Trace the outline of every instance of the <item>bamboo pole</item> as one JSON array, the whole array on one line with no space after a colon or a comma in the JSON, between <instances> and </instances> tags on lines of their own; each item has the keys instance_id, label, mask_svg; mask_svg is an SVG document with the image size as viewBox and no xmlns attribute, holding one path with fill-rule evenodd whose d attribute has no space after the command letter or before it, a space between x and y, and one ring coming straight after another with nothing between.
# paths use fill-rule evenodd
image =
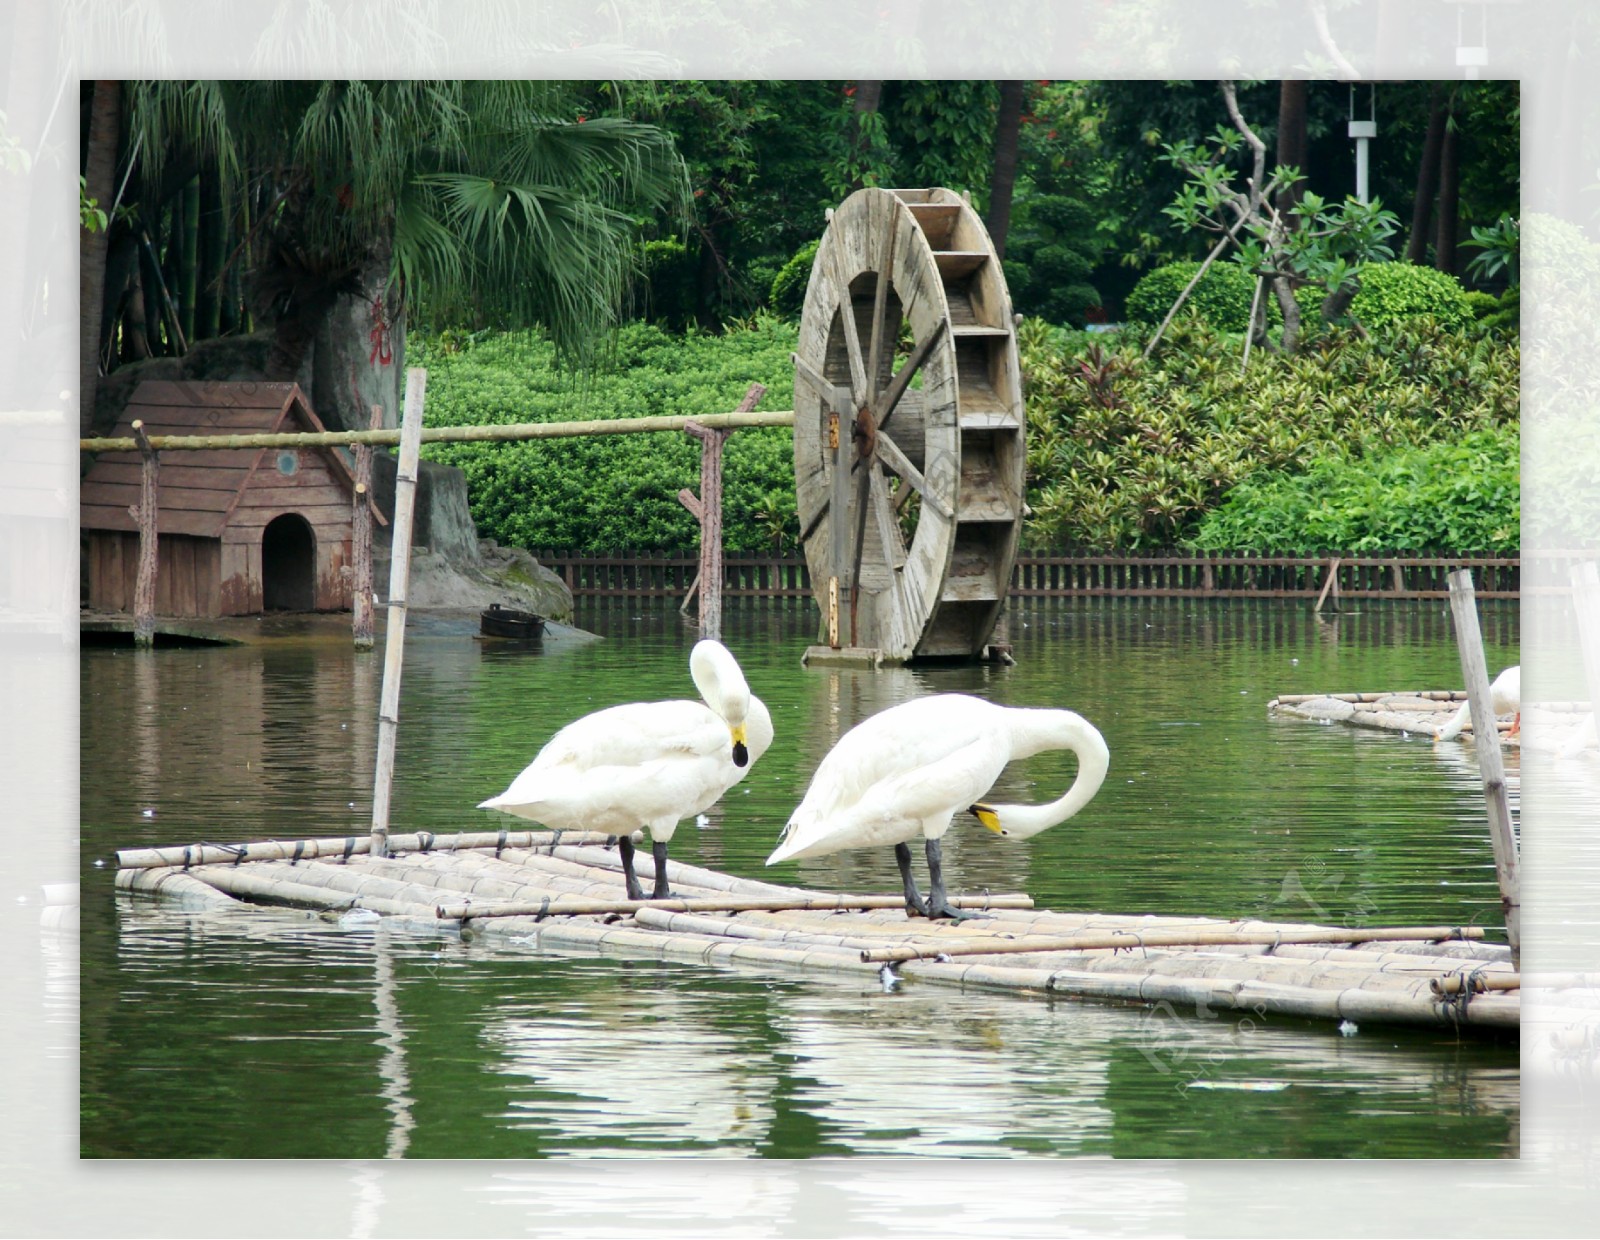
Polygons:
<instances>
[{"instance_id":1,"label":"bamboo pole","mask_svg":"<svg viewBox=\"0 0 1600 1240\"><path fill-rule=\"evenodd\" d=\"M794 414L791 410L697 415L654 415L638 418L615 418L560 422L436 427L423 429L422 443L515 441L592 435L682 432L691 420L709 429L753 429L793 427ZM393 427L379 430L195 435L152 435L149 442L158 450L207 450L241 448L335 447L361 444L392 447L400 443L402 431ZM135 451L140 447L133 437L80 438L80 451L104 452Z\"/></svg>"},{"instance_id":2,"label":"bamboo pole","mask_svg":"<svg viewBox=\"0 0 1600 1240\"><path fill-rule=\"evenodd\" d=\"M145 431L143 421L137 419L131 424L141 456L141 499L135 515L139 529L139 555L134 597L134 644L136 648L153 648L155 629L154 606L158 559L158 513L159 455Z\"/></svg>"},{"instance_id":3,"label":"bamboo pole","mask_svg":"<svg viewBox=\"0 0 1600 1240\"><path fill-rule=\"evenodd\" d=\"M1330 561L1325 581L1314 607L1314 611L1320 612L1331 590L1334 596L1333 611L1338 612L1339 593L1337 587L1337 574L1342 560L1338 557L1333 557Z\"/></svg>"},{"instance_id":4,"label":"bamboo pole","mask_svg":"<svg viewBox=\"0 0 1600 1240\"><path fill-rule=\"evenodd\" d=\"M1521 989L1521 974L1497 974L1456 973L1431 979L1430 988L1435 995L1453 995L1463 993L1479 993L1487 991L1509 991Z\"/></svg>"},{"instance_id":5,"label":"bamboo pole","mask_svg":"<svg viewBox=\"0 0 1600 1240\"><path fill-rule=\"evenodd\" d=\"M426 369L408 368L396 486L395 515L391 548L391 570L385 644L385 661L379 718L372 826L372 854L379 857L388 855L387 838L403 658L412 531L426 380Z\"/></svg>"},{"instance_id":6,"label":"bamboo pole","mask_svg":"<svg viewBox=\"0 0 1600 1240\"><path fill-rule=\"evenodd\" d=\"M238 844L205 843L118 851L118 868L131 869L172 867L187 868L199 865L266 860L292 860L368 855L371 847L370 835L279 841L272 840ZM591 832L524 831L459 833L439 836L428 832L390 835L391 851L440 852L604 845L617 837ZM642 833L636 833L636 842L643 839Z\"/></svg>"},{"instance_id":7,"label":"bamboo pole","mask_svg":"<svg viewBox=\"0 0 1600 1240\"><path fill-rule=\"evenodd\" d=\"M161 869L136 869L118 870L114 880L115 889L162 897L186 905L217 908L238 907L239 901L231 896L181 870L164 868Z\"/></svg>"},{"instance_id":8,"label":"bamboo pole","mask_svg":"<svg viewBox=\"0 0 1600 1240\"><path fill-rule=\"evenodd\" d=\"M1458 569L1449 574L1449 592L1459 654L1474 731L1474 742L1485 795L1490 836L1503 913L1514 966L1520 966L1520 892L1518 846L1512 823L1501 750L1469 569Z\"/></svg>"},{"instance_id":9,"label":"bamboo pole","mask_svg":"<svg viewBox=\"0 0 1600 1240\"><path fill-rule=\"evenodd\" d=\"M354 573L352 588L352 625L354 648L363 651L370 650L375 646L374 624L372 521L370 492L372 482L373 448L370 444L354 445L355 475L352 530ZM382 407L375 402L371 407L369 429L381 428Z\"/></svg>"},{"instance_id":10,"label":"bamboo pole","mask_svg":"<svg viewBox=\"0 0 1600 1240\"><path fill-rule=\"evenodd\" d=\"M556 897L546 902L473 905L467 904L439 905L436 916L445 920L457 920L528 916L563 916L631 914L645 908L681 912L734 912L780 910L802 910L820 911L904 908L903 896L875 896L820 893L800 896L734 896L697 899L637 900L585 900ZM1008 893L979 897L950 897L955 907L973 909L1026 907L1031 898Z\"/></svg>"},{"instance_id":11,"label":"bamboo pole","mask_svg":"<svg viewBox=\"0 0 1600 1240\"><path fill-rule=\"evenodd\" d=\"M1360 929L1331 928L1273 931L1175 931L1086 933L1057 938L969 939L863 950L863 961L884 963L957 955L988 955L1096 950L1129 950L1147 947L1291 943L1343 943L1408 940L1433 941L1482 938L1482 927L1434 926Z\"/></svg>"}]
</instances>

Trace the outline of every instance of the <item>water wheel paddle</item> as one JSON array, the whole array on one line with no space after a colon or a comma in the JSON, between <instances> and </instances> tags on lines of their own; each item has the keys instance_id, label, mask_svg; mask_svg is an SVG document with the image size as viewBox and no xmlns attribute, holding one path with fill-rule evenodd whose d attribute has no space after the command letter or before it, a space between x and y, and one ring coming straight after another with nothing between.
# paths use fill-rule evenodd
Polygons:
<instances>
[{"instance_id":1,"label":"water wheel paddle","mask_svg":"<svg viewBox=\"0 0 1600 1240\"><path fill-rule=\"evenodd\" d=\"M887 661L978 656L989 642L1009 584L1021 520L1025 456L1023 407L1014 320L1001 266L981 220L960 195L943 188L857 191L833 212L813 262L795 354L794 443L798 517L814 591L827 627L827 646L868 648Z\"/></svg>"}]
</instances>

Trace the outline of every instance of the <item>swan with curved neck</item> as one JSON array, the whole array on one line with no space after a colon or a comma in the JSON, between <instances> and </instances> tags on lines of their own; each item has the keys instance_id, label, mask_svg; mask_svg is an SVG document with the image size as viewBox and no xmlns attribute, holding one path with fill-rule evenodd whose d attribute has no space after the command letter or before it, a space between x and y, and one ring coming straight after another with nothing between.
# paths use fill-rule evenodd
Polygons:
<instances>
[{"instance_id":1,"label":"swan with curved neck","mask_svg":"<svg viewBox=\"0 0 1600 1240\"><path fill-rule=\"evenodd\" d=\"M903 703L868 718L845 734L820 764L802 802L792 816L767 864L865 847L893 845L909 913L938 918L962 918L949 902L943 881L941 840L958 812L971 811L987 829L1007 838L1024 839L1069 819L1083 809L1101 787L1109 766L1109 751L1097 728L1069 710L1002 707L969 695L943 694ZM1008 763L1046 750L1070 749L1078 758L1077 776L1062 797L1044 804L992 804L982 800ZM909 840L923 837L931 881L930 899L923 900L911 875Z\"/></svg>"},{"instance_id":2,"label":"swan with curved neck","mask_svg":"<svg viewBox=\"0 0 1600 1240\"><path fill-rule=\"evenodd\" d=\"M1513 665L1503 670L1490 685L1491 708L1497 716L1509 713L1514 714L1513 725L1507 735L1516 736L1520 730L1520 665ZM1470 721L1470 704L1464 701L1459 709L1447 724L1436 732L1434 739L1438 741L1454 739Z\"/></svg>"},{"instance_id":3,"label":"swan with curved neck","mask_svg":"<svg viewBox=\"0 0 1600 1240\"><path fill-rule=\"evenodd\" d=\"M503 793L479 804L560 830L592 830L617 835L629 899L645 898L634 871L631 833L642 827L650 832L655 870L654 899L671 897L666 875L667 847L680 821L711 808L769 748L774 734L769 709L753 695L734 656L720 643L710 639L698 642L690 656L690 673L703 701L679 700L618 705L584 716L558 731Z\"/></svg>"}]
</instances>

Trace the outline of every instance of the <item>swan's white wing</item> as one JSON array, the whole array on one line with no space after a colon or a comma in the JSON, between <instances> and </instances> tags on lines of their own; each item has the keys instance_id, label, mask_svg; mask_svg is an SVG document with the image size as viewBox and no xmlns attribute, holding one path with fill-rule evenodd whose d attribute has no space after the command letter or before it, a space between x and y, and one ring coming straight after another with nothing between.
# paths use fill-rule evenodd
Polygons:
<instances>
[{"instance_id":1,"label":"swan's white wing","mask_svg":"<svg viewBox=\"0 0 1600 1240\"><path fill-rule=\"evenodd\" d=\"M872 716L847 732L819 765L800 808L818 815L829 816L856 803L879 783L934 770L947 758L986 736L997 736L992 704L962 695L940 695L900 704Z\"/></svg>"},{"instance_id":2,"label":"swan's white wing","mask_svg":"<svg viewBox=\"0 0 1600 1240\"><path fill-rule=\"evenodd\" d=\"M586 768L620 765L637 765L672 755L706 755L731 746L728 726L704 704L688 701L625 704L590 714L566 726L549 741L529 769L543 769L561 764Z\"/></svg>"}]
</instances>

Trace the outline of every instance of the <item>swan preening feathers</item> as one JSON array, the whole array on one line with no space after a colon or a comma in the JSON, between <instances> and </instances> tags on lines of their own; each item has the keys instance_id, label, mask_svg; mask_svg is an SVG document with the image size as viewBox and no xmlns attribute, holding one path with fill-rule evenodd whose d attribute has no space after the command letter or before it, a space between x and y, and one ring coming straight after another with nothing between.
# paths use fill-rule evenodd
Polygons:
<instances>
[{"instance_id":1,"label":"swan preening feathers","mask_svg":"<svg viewBox=\"0 0 1600 1240\"><path fill-rule=\"evenodd\" d=\"M801 804L794 812L767 864L857 848L893 845L909 911L932 917L961 917L949 903L943 884L940 841L958 812L971 810L990 831L1011 838L1027 838L1074 815L1089 802L1101 786L1109 765L1109 752L1098 730L1074 712L1054 709L1006 708L965 694L942 694L903 703L873 715L847 732L820 764ZM1043 805L989 804L981 801L1008 763L1048 749L1070 749L1078 756L1078 774L1064 796ZM911 876L909 840L923 836L930 871L931 897L924 902Z\"/></svg>"},{"instance_id":2,"label":"swan preening feathers","mask_svg":"<svg viewBox=\"0 0 1600 1240\"><path fill-rule=\"evenodd\" d=\"M1516 735L1520 729L1520 665L1513 665L1503 670L1490 685L1491 706L1496 716L1510 713L1514 715L1513 725L1509 734ZM1464 702L1449 722L1435 734L1435 740L1449 740L1455 738L1470 721L1470 703Z\"/></svg>"},{"instance_id":3,"label":"swan preening feathers","mask_svg":"<svg viewBox=\"0 0 1600 1240\"><path fill-rule=\"evenodd\" d=\"M681 820L707 810L744 777L771 744L774 728L767 708L751 691L734 656L717 640L701 640L690 654L690 672L703 702L680 700L619 705L587 715L561 729L501 795L482 802L479 808L500 810L560 830L592 830L618 835L629 899L645 898L633 868L632 832L642 827L650 831L655 868L654 899L670 897L666 876L666 848Z\"/></svg>"}]
</instances>

